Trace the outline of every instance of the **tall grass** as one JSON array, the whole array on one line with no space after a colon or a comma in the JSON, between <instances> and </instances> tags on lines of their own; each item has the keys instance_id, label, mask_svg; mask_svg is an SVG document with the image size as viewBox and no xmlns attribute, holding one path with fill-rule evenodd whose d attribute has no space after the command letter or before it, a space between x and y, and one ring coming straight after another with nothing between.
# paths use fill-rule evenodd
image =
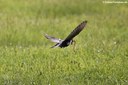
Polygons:
<instances>
[{"instance_id":1,"label":"tall grass","mask_svg":"<svg viewBox=\"0 0 128 85\"><path fill-rule=\"evenodd\" d=\"M30 0L19 0L21 1L13 0L1 0L0 3L0 85L29 85L33 84L38 85L95 85L128 85L128 65L127 67L128 61L128 26L127 24L128 20L128 16L127 4L105 4L101 1L95 0L96 1L82 0L37 0L34 1ZM76 42L76 49L74 53L73 49L73 45L63 49L60 48L52 49L49 48L55 44L50 42L42 36L46 33L52 35L56 37L64 39L76 26L84 20L88 21L86 28L75 38Z\"/></svg>"}]
</instances>

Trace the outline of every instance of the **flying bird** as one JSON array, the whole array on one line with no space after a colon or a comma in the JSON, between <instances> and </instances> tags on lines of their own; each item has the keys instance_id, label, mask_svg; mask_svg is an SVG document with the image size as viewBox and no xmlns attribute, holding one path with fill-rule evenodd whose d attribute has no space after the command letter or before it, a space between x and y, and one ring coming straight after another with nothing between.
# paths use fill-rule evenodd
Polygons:
<instances>
[{"instance_id":1,"label":"flying bird","mask_svg":"<svg viewBox=\"0 0 128 85\"><path fill-rule=\"evenodd\" d=\"M57 43L53 46L51 48L59 47L63 48L73 44L74 43L76 42L72 39L77 35L83 30L87 23L87 21L84 21L76 27L64 40L53 37L46 34L45 33L45 37L53 42Z\"/></svg>"}]
</instances>

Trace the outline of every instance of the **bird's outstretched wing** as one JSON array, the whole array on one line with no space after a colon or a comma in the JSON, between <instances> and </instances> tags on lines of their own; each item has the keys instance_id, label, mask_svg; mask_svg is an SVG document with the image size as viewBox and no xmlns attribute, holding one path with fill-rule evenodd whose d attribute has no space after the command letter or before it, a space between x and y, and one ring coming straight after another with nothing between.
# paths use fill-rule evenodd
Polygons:
<instances>
[{"instance_id":1,"label":"bird's outstretched wing","mask_svg":"<svg viewBox=\"0 0 128 85\"><path fill-rule=\"evenodd\" d=\"M68 36L64 41L67 40L71 40L72 39L81 32L86 25L87 21L84 21L76 27Z\"/></svg>"},{"instance_id":2,"label":"bird's outstretched wing","mask_svg":"<svg viewBox=\"0 0 128 85\"><path fill-rule=\"evenodd\" d=\"M63 42L63 40L55 38L55 37L50 36L46 34L45 33L45 37L53 42L58 43L60 43L62 40Z\"/></svg>"}]
</instances>

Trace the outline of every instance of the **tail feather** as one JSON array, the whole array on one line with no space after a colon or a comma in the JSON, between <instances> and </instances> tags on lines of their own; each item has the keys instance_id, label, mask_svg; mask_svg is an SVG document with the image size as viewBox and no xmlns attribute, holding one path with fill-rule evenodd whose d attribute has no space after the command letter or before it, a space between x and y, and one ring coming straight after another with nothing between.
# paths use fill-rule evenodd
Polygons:
<instances>
[{"instance_id":1,"label":"tail feather","mask_svg":"<svg viewBox=\"0 0 128 85\"><path fill-rule=\"evenodd\" d=\"M56 44L50 48L55 48L59 46L59 43Z\"/></svg>"}]
</instances>

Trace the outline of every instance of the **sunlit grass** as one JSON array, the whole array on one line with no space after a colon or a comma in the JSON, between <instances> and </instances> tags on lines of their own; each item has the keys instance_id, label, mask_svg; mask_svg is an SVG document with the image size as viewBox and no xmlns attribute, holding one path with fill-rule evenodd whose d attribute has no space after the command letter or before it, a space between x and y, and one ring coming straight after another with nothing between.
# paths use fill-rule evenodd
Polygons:
<instances>
[{"instance_id":1,"label":"sunlit grass","mask_svg":"<svg viewBox=\"0 0 128 85\"><path fill-rule=\"evenodd\" d=\"M97 0L94 2L87 0L81 0L83 1L75 0L37 0L33 1L29 0L23 0L19 1L15 0L1 0L0 3L0 85L15 85L22 84L29 85L33 84L38 85L83 85L127 85L128 81L128 36L128 24L127 26L128 18L127 4L104 4ZM89 21L88 22L86 28L75 38L76 42L76 48L74 52L72 45L68 47L63 49L59 48L51 49L50 47L56 44L49 41L42 36L46 33L62 39L63 39L80 23L85 20Z\"/></svg>"}]
</instances>

